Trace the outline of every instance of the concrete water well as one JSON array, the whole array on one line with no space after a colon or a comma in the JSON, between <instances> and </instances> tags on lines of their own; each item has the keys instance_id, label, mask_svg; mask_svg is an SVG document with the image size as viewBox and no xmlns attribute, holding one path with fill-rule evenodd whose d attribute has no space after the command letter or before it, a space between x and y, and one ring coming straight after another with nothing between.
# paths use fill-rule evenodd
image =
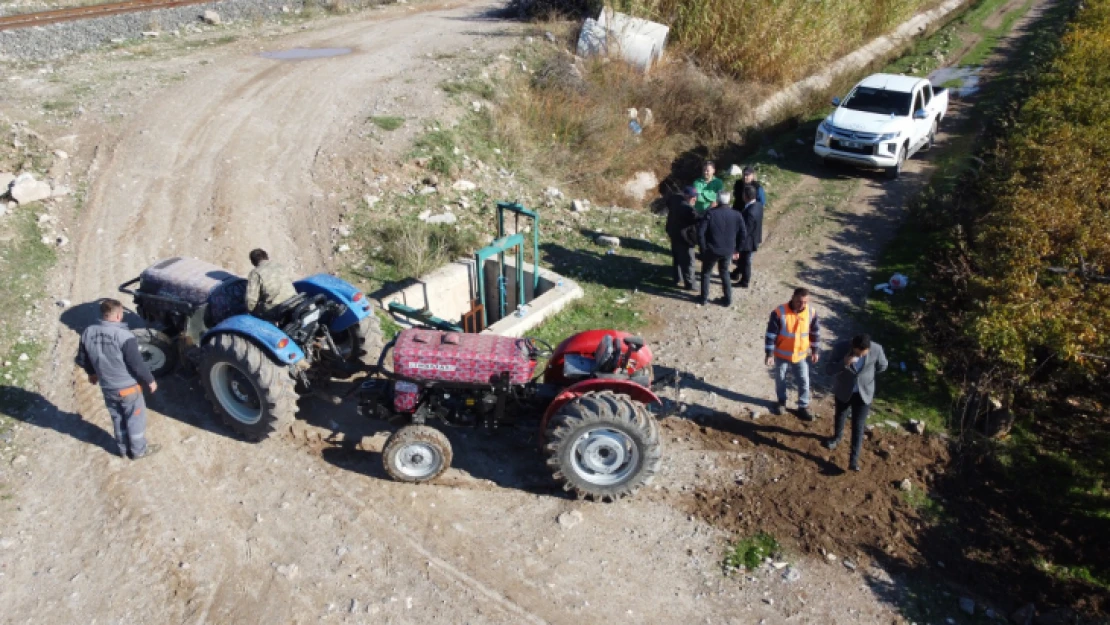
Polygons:
<instances>
[{"instance_id":1,"label":"concrete water well","mask_svg":"<svg viewBox=\"0 0 1110 625\"><path fill-rule=\"evenodd\" d=\"M407 326L421 321L433 326L467 328L476 325L484 328L483 333L519 337L584 295L581 287L573 281L535 264L539 255L539 216L517 204L498 203L498 237L487 247L476 253L474 259L460 259L419 278L409 280L404 287L378 297L383 309L390 311L398 322ZM533 220L531 263L526 256L526 240L518 222L522 216ZM506 236L505 211L514 214L518 221L513 235Z\"/></svg>"}]
</instances>

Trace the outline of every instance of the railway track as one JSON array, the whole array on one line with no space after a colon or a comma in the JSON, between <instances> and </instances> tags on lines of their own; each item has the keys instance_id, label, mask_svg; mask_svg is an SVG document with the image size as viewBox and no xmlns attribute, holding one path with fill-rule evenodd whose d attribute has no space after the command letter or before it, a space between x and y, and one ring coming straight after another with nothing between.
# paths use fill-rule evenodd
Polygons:
<instances>
[{"instance_id":1,"label":"railway track","mask_svg":"<svg viewBox=\"0 0 1110 625\"><path fill-rule=\"evenodd\" d=\"M52 24L61 22L81 20L127 13L184 6L211 2L211 0L128 0L121 2L75 7L0 17L0 31Z\"/></svg>"}]
</instances>

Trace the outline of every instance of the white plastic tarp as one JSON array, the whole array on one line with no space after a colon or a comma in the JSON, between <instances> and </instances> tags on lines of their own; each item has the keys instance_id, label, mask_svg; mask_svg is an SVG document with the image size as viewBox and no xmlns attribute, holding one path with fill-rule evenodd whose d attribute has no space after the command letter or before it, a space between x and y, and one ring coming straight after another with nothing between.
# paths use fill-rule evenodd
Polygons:
<instances>
[{"instance_id":1,"label":"white plastic tarp","mask_svg":"<svg viewBox=\"0 0 1110 625\"><path fill-rule=\"evenodd\" d=\"M607 9L603 9L597 20L588 17L584 22L580 36L577 51L579 56L619 54L622 59L644 71L648 71L654 63L661 59L669 30L665 25L630 16Z\"/></svg>"}]
</instances>

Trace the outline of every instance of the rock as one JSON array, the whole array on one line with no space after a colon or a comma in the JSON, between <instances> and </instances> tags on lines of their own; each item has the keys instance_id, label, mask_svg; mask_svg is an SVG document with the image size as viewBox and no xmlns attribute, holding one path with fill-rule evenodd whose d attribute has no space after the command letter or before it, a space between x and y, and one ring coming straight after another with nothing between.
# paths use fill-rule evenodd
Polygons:
<instances>
[{"instance_id":1,"label":"rock","mask_svg":"<svg viewBox=\"0 0 1110 625\"><path fill-rule=\"evenodd\" d=\"M900 491L905 492L909 492L913 489L913 485L910 479L906 478L900 482L898 487Z\"/></svg>"},{"instance_id":2,"label":"rock","mask_svg":"<svg viewBox=\"0 0 1110 625\"><path fill-rule=\"evenodd\" d=\"M60 299L56 301L56 305L61 308L65 309L71 307L71 302L66 299Z\"/></svg>"},{"instance_id":3,"label":"rock","mask_svg":"<svg viewBox=\"0 0 1110 625\"><path fill-rule=\"evenodd\" d=\"M439 182L438 176L434 173L430 173L423 177L422 182L424 185L433 186L438 186Z\"/></svg>"},{"instance_id":4,"label":"rock","mask_svg":"<svg viewBox=\"0 0 1110 625\"><path fill-rule=\"evenodd\" d=\"M768 605L774 605L774 599L769 597L765 597L761 600Z\"/></svg>"},{"instance_id":5,"label":"rock","mask_svg":"<svg viewBox=\"0 0 1110 625\"><path fill-rule=\"evenodd\" d=\"M456 191L463 192L468 192L475 191L478 187L478 185L470 181L464 180L458 180L452 185L452 189Z\"/></svg>"},{"instance_id":6,"label":"rock","mask_svg":"<svg viewBox=\"0 0 1110 625\"><path fill-rule=\"evenodd\" d=\"M58 149L59 150L54 150L53 154L60 160L65 160L69 158L68 153L62 150Z\"/></svg>"},{"instance_id":7,"label":"rock","mask_svg":"<svg viewBox=\"0 0 1110 625\"><path fill-rule=\"evenodd\" d=\"M557 522L565 529L571 529L579 524L583 521L583 517L582 513L576 510L561 513L557 518Z\"/></svg>"},{"instance_id":8,"label":"rock","mask_svg":"<svg viewBox=\"0 0 1110 625\"><path fill-rule=\"evenodd\" d=\"M359 606L359 603L357 599L352 599L350 603L349 610L350 613L354 613L358 610Z\"/></svg>"},{"instance_id":9,"label":"rock","mask_svg":"<svg viewBox=\"0 0 1110 625\"><path fill-rule=\"evenodd\" d=\"M782 577L784 581L791 582L797 581L801 579L801 573L796 569L792 567L787 568Z\"/></svg>"},{"instance_id":10,"label":"rock","mask_svg":"<svg viewBox=\"0 0 1110 625\"><path fill-rule=\"evenodd\" d=\"M6 194L13 181L16 179L16 175L9 173L0 173L0 195Z\"/></svg>"},{"instance_id":11,"label":"rock","mask_svg":"<svg viewBox=\"0 0 1110 625\"><path fill-rule=\"evenodd\" d=\"M654 124L654 114L650 108L642 109L640 124L641 123L642 128L647 128Z\"/></svg>"},{"instance_id":12,"label":"rock","mask_svg":"<svg viewBox=\"0 0 1110 625\"><path fill-rule=\"evenodd\" d=\"M25 353L21 353L18 358L19 361L24 362L29 360L29 356Z\"/></svg>"},{"instance_id":13,"label":"rock","mask_svg":"<svg viewBox=\"0 0 1110 625\"><path fill-rule=\"evenodd\" d=\"M851 571L855 571L857 568L857 564L852 560L846 558L842 562L845 568Z\"/></svg>"},{"instance_id":14,"label":"rock","mask_svg":"<svg viewBox=\"0 0 1110 625\"><path fill-rule=\"evenodd\" d=\"M1034 625L1076 625L1079 621L1078 617L1074 611L1068 608L1061 608L1039 615L1034 618Z\"/></svg>"},{"instance_id":15,"label":"rock","mask_svg":"<svg viewBox=\"0 0 1110 625\"><path fill-rule=\"evenodd\" d=\"M1028 603L1013 612L1008 619L1015 625L1033 625L1034 619L1036 615L1036 609L1034 604Z\"/></svg>"},{"instance_id":16,"label":"rock","mask_svg":"<svg viewBox=\"0 0 1110 625\"><path fill-rule=\"evenodd\" d=\"M67 245L69 241L65 235L59 235L55 238L54 243L59 247L63 247Z\"/></svg>"},{"instance_id":17,"label":"rock","mask_svg":"<svg viewBox=\"0 0 1110 625\"><path fill-rule=\"evenodd\" d=\"M652 171L642 171L636 173L630 180L626 182L623 189L625 194L639 202L642 202L648 194L657 191L660 182Z\"/></svg>"},{"instance_id":18,"label":"rock","mask_svg":"<svg viewBox=\"0 0 1110 625\"><path fill-rule=\"evenodd\" d=\"M639 114L638 109L634 108L630 108L626 110L630 120L638 120Z\"/></svg>"},{"instance_id":19,"label":"rock","mask_svg":"<svg viewBox=\"0 0 1110 625\"><path fill-rule=\"evenodd\" d=\"M544 193L546 198L555 199L561 199L565 196L560 190L554 187L548 187Z\"/></svg>"},{"instance_id":20,"label":"rock","mask_svg":"<svg viewBox=\"0 0 1110 625\"><path fill-rule=\"evenodd\" d=\"M590 207L590 204L588 200L573 200L571 204L571 211L578 213L583 213L588 211Z\"/></svg>"},{"instance_id":21,"label":"rock","mask_svg":"<svg viewBox=\"0 0 1110 625\"><path fill-rule=\"evenodd\" d=\"M926 430L926 425L924 422L917 420L909 420L909 427L912 432L919 435L924 435Z\"/></svg>"},{"instance_id":22,"label":"rock","mask_svg":"<svg viewBox=\"0 0 1110 625\"><path fill-rule=\"evenodd\" d=\"M337 253L345 253L350 251L350 246L346 244L340 244L336 249Z\"/></svg>"},{"instance_id":23,"label":"rock","mask_svg":"<svg viewBox=\"0 0 1110 625\"><path fill-rule=\"evenodd\" d=\"M31 174L20 174L11 184L10 194L12 198L21 205L43 200L49 198L52 192L50 185L44 181L36 181Z\"/></svg>"},{"instance_id":24,"label":"rock","mask_svg":"<svg viewBox=\"0 0 1110 625\"><path fill-rule=\"evenodd\" d=\"M432 186L425 186L419 191L419 195L425 196L427 195L436 194L438 191L436 187Z\"/></svg>"},{"instance_id":25,"label":"rock","mask_svg":"<svg viewBox=\"0 0 1110 625\"><path fill-rule=\"evenodd\" d=\"M458 220L457 216L453 213L448 212L440 215L432 216L425 220L427 224L455 224Z\"/></svg>"},{"instance_id":26,"label":"rock","mask_svg":"<svg viewBox=\"0 0 1110 625\"><path fill-rule=\"evenodd\" d=\"M827 560L831 562L835 562L838 558L835 554L831 553L827 553L826 556Z\"/></svg>"},{"instance_id":27,"label":"rock","mask_svg":"<svg viewBox=\"0 0 1110 625\"><path fill-rule=\"evenodd\" d=\"M351 231L348 225L340 225L335 228L338 235L345 238L351 236Z\"/></svg>"},{"instance_id":28,"label":"rock","mask_svg":"<svg viewBox=\"0 0 1110 625\"><path fill-rule=\"evenodd\" d=\"M482 110L483 106L481 102L479 101L472 101L471 106L473 112L479 112Z\"/></svg>"},{"instance_id":29,"label":"rock","mask_svg":"<svg viewBox=\"0 0 1110 625\"><path fill-rule=\"evenodd\" d=\"M201 17L202 21L210 25L219 25L222 23L222 19L220 15L215 11L211 10L205 10Z\"/></svg>"},{"instance_id":30,"label":"rock","mask_svg":"<svg viewBox=\"0 0 1110 625\"><path fill-rule=\"evenodd\" d=\"M975 601L969 598L965 597L961 597L958 602L960 610L970 616L974 616L976 606Z\"/></svg>"},{"instance_id":31,"label":"rock","mask_svg":"<svg viewBox=\"0 0 1110 625\"><path fill-rule=\"evenodd\" d=\"M728 172L730 176L737 177L741 176L743 171L741 167L737 164L733 164L730 168Z\"/></svg>"},{"instance_id":32,"label":"rock","mask_svg":"<svg viewBox=\"0 0 1110 625\"><path fill-rule=\"evenodd\" d=\"M551 31L547 31L544 36L547 41L554 43L556 42L556 37Z\"/></svg>"},{"instance_id":33,"label":"rock","mask_svg":"<svg viewBox=\"0 0 1110 625\"><path fill-rule=\"evenodd\" d=\"M606 235L600 235L595 239L595 243L599 245L607 246L611 248L620 248L620 241L619 237L612 236Z\"/></svg>"},{"instance_id":34,"label":"rock","mask_svg":"<svg viewBox=\"0 0 1110 625\"><path fill-rule=\"evenodd\" d=\"M158 31L144 31L140 34L145 38L155 38L159 37L161 33Z\"/></svg>"}]
</instances>

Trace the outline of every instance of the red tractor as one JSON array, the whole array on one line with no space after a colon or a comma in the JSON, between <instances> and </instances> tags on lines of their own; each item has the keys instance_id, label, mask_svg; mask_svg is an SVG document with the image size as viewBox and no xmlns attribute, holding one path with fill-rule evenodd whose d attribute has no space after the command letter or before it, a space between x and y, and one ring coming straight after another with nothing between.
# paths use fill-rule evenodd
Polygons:
<instances>
[{"instance_id":1,"label":"red tractor","mask_svg":"<svg viewBox=\"0 0 1110 625\"><path fill-rule=\"evenodd\" d=\"M658 425L646 406L660 401L652 391L651 351L640 338L614 330L594 330L571 336L554 349L540 340L420 329L403 330L383 351L376 366L359 388L360 414L406 424L390 436L382 452L386 473L399 481L418 483L434 480L450 466L453 451L444 433L428 424L435 422L444 426L493 428L515 423L519 415L540 415L539 430L547 460L556 480L582 497L611 500L627 496L651 481L661 462L661 443ZM539 359L548 360L540 375L534 375ZM391 368L385 361L392 351Z\"/></svg>"}]
</instances>

